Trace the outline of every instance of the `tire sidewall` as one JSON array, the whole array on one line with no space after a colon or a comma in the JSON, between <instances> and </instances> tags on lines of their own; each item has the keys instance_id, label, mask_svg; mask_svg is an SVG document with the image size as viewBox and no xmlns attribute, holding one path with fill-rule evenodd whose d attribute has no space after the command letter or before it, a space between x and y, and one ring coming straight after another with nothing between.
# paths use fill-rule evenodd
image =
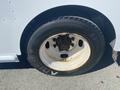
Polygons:
<instances>
[{"instance_id":1,"label":"tire sidewall","mask_svg":"<svg viewBox=\"0 0 120 90\"><path fill-rule=\"evenodd\" d=\"M90 69L97 64L100 59L104 53L105 45L104 37L98 26L86 20L77 21L72 19L73 20L65 19L61 19L59 20L55 20L47 23L40 27L34 32L29 41L27 50L28 54L28 60L32 66L33 66L39 70L46 74L53 75L66 75L64 76L82 74L89 70ZM50 68L44 65L42 61L39 56L39 51L40 47L45 40L53 35L60 33L64 33L62 32L74 33L78 34L82 36L87 39L91 48L91 55L88 61L81 67L71 71L57 71Z\"/></svg>"}]
</instances>

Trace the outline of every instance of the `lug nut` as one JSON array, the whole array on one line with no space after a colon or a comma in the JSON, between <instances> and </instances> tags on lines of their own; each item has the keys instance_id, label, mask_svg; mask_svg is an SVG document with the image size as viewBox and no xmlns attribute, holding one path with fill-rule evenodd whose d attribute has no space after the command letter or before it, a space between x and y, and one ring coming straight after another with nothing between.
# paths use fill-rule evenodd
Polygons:
<instances>
[{"instance_id":1,"label":"lug nut","mask_svg":"<svg viewBox=\"0 0 120 90\"><path fill-rule=\"evenodd\" d=\"M71 44L72 48L74 45L72 42Z\"/></svg>"},{"instance_id":2,"label":"lug nut","mask_svg":"<svg viewBox=\"0 0 120 90\"><path fill-rule=\"evenodd\" d=\"M76 39L74 37L70 37L72 38L70 39L74 41Z\"/></svg>"},{"instance_id":3,"label":"lug nut","mask_svg":"<svg viewBox=\"0 0 120 90\"><path fill-rule=\"evenodd\" d=\"M53 46L55 49L57 45L55 44Z\"/></svg>"}]
</instances>

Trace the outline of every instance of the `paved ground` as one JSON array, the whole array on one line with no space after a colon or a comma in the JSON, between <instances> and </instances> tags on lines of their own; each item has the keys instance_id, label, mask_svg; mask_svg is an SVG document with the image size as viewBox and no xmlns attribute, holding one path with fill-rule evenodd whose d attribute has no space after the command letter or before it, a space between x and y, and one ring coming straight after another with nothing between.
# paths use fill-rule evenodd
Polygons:
<instances>
[{"instance_id":1,"label":"paved ground","mask_svg":"<svg viewBox=\"0 0 120 90\"><path fill-rule=\"evenodd\" d=\"M0 90L120 90L120 70L119 66L115 63L103 69L93 72L87 74L81 75L70 77L56 77L48 76L37 71L38 70L32 69L20 69L4 70L0 70Z\"/></svg>"}]
</instances>

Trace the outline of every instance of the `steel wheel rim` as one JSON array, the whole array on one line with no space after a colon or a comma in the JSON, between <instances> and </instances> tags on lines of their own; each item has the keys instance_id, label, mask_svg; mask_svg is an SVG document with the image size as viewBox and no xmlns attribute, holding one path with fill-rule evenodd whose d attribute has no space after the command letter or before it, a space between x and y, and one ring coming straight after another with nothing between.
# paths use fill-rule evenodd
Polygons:
<instances>
[{"instance_id":1,"label":"steel wheel rim","mask_svg":"<svg viewBox=\"0 0 120 90\"><path fill-rule=\"evenodd\" d=\"M74 70L81 67L82 66L89 60L91 54L91 50L89 42L81 35L73 33L66 33L67 32L63 33L56 34L46 39L41 45L39 49L39 56L42 62L48 67L54 70L61 71L69 71ZM68 51L64 50L63 51L59 51L59 50L58 46L54 47L55 43L56 43L53 39L53 38L57 38L61 35L62 36L69 34L70 39L71 38L74 37L75 39L71 42L75 44L74 45L73 48L71 45ZM60 54L61 55L62 54L66 54L67 52L68 56L67 58L61 58ZM80 46L79 43L80 39L81 40L83 41L83 45ZM46 48L46 43L49 42L48 48Z\"/></svg>"}]
</instances>

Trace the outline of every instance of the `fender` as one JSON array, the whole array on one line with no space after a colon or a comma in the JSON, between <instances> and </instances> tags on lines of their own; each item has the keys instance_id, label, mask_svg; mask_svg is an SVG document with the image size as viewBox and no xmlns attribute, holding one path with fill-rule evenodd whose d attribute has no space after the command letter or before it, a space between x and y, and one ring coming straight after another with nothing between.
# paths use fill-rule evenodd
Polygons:
<instances>
[{"instance_id":1,"label":"fender","mask_svg":"<svg viewBox=\"0 0 120 90\"><path fill-rule=\"evenodd\" d=\"M46 11L56 7L71 5L79 6L83 6L91 8L101 13L110 21L109 24L113 25L109 27L107 31L106 35L108 35L111 33L115 35L116 32L116 36L114 35L115 36L110 35L112 38L110 42L110 43L113 47L115 51L120 51L120 24L119 22L120 12L117 11L120 9L119 2L120 4L120 1L115 2L114 0L98 0L96 3L96 0L68 0L51 0L53 1L47 0L43 0L45 1L40 0L36 0L36 2L33 0L22 0L18 1L14 0L3 0L5 1L0 1L0 11L2 12L0 15L0 31L3 33L0 33L0 56L14 56L19 55L21 54L20 47L20 43L21 37L26 30L25 30L31 22L33 22L35 17L41 14ZM48 17L45 17L41 19L47 20ZM55 15L55 13L51 14L48 15L50 16ZM109 28L110 29L114 29L113 30L109 32ZM57 14L61 14L59 13L57 12ZM71 12L71 10L68 11ZM94 15L94 14L95 13L91 14ZM114 30L115 30L115 32L114 34ZM115 42L115 47L114 45ZM63 13L65 13L64 11ZM116 43L115 41L116 39ZM113 28L110 28L111 27ZM5 58L6 60L6 57Z\"/></svg>"}]
</instances>

